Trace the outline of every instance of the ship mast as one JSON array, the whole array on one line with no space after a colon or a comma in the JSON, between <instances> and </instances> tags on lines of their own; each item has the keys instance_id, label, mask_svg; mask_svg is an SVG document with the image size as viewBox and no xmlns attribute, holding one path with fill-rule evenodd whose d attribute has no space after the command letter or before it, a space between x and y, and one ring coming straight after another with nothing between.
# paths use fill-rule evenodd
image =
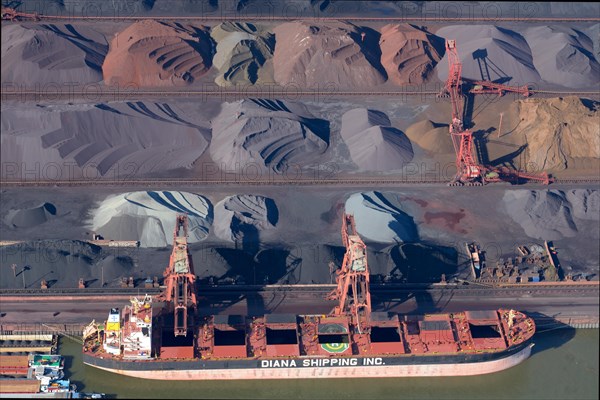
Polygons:
<instances>
[{"instance_id":1,"label":"ship mast","mask_svg":"<svg viewBox=\"0 0 600 400\"><path fill-rule=\"evenodd\" d=\"M170 257L169 266L165 269L164 273L166 289L158 296L158 299L167 302L169 309L173 312L174 318L174 336L187 336L188 330L188 310L194 312L197 306L195 282L196 278L191 257L189 253L187 242L188 230L188 220L187 215L177 215L176 225L174 230L173 249Z\"/></svg>"},{"instance_id":2,"label":"ship mast","mask_svg":"<svg viewBox=\"0 0 600 400\"><path fill-rule=\"evenodd\" d=\"M354 216L350 214L344 214L342 228L341 232L342 236L342 240L346 250L341 268L336 271L336 280L337 286L327 297L328 300L338 300L338 304L330 314L339 316L348 314L361 332L361 319L364 327L368 327L371 310L371 301L369 283L369 273L366 250L366 246L356 231Z\"/></svg>"}]
</instances>

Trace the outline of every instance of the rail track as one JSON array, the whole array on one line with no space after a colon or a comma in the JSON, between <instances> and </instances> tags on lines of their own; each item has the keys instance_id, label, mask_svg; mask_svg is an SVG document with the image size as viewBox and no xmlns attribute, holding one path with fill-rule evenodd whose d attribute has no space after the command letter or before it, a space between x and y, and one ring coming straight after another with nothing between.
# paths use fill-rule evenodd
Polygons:
<instances>
[{"instance_id":1,"label":"rail track","mask_svg":"<svg viewBox=\"0 0 600 400\"><path fill-rule=\"evenodd\" d=\"M534 295L551 294L565 296L570 296L576 293L582 295L597 296L600 288L597 282L593 283L587 282L579 284L574 282L569 284L534 284L528 285L510 284L491 286L449 284L445 285L435 284L371 284L371 291L374 296L380 295L425 293L426 292L447 293L451 292L458 295L465 296L530 294ZM54 289L0 289L0 297L15 296L31 297L30 296L50 298L54 296L81 296L81 297L102 295L107 296L137 296L146 294L155 295L161 292L163 288L88 288L84 289L70 288L58 288ZM335 288L335 285L327 284L300 285L236 285L198 286L198 294L209 293L213 295L239 293L243 294L258 293L276 293L288 295L325 295Z\"/></svg>"},{"instance_id":2,"label":"rail track","mask_svg":"<svg viewBox=\"0 0 600 400\"><path fill-rule=\"evenodd\" d=\"M111 296L134 296L148 294L154 295L160 293L162 289L152 288L87 288L83 289L71 288L44 289L44 290L38 288L36 289L0 289L0 298L8 296L37 296L42 297L65 296L79 296L83 297L88 296L96 296L100 295Z\"/></svg>"},{"instance_id":3,"label":"rail track","mask_svg":"<svg viewBox=\"0 0 600 400\"><path fill-rule=\"evenodd\" d=\"M325 87L305 90L295 87L284 89L277 88L273 90L266 86L264 90L158 90L140 90L133 88L126 88L116 89L98 85L86 90L74 90L68 87L53 86L38 90L12 88L6 89L7 85L0 93L2 100L38 101L47 100L69 100L84 99L92 101L108 100L113 101L146 98L170 98L175 97L198 98L219 98L223 99L260 98L311 98L318 100L333 98L356 97L390 97L399 98L420 96L425 99L435 99L440 91L420 90L368 91L340 90L336 87ZM532 90L529 92L540 97L565 96L600 97L600 90L575 91L545 90Z\"/></svg>"},{"instance_id":4,"label":"rail track","mask_svg":"<svg viewBox=\"0 0 600 400\"><path fill-rule=\"evenodd\" d=\"M360 185L365 186L393 186L430 184L435 185L447 185L450 179L399 179L395 178L385 179L350 179L346 178L334 179L279 179L281 178L254 180L214 180L192 179L173 179L128 179L52 180L0 180L0 187L52 187L56 186L67 187L108 186L155 186L167 187L200 186L204 185L209 186L287 186L316 186L325 185L348 186ZM552 184L600 184L600 178L555 178Z\"/></svg>"},{"instance_id":5,"label":"rail track","mask_svg":"<svg viewBox=\"0 0 600 400\"><path fill-rule=\"evenodd\" d=\"M161 16L117 15L77 15L74 11L67 15L47 15L35 13L16 12L16 14L6 13L3 20L15 22L28 21L41 23L53 21L129 21L148 20L194 22L213 22L236 21L264 22L299 21L297 20L328 22L344 20L345 21L370 22L413 22L426 23L455 22L459 23L488 22L496 23L505 22L599 22L600 18L596 17L534 17L529 15L505 17L498 16L492 17L480 16L473 14L467 17L455 17L435 15L427 16L402 15L386 17L350 16L329 17L325 16L274 15L271 9L271 15L253 15L243 12L235 12L230 15L174 16L165 15ZM409 10L399 10L398 14L404 14ZM531 10L522 14L534 14ZM93 9L88 12L99 11ZM269 14L268 10L262 14Z\"/></svg>"}]
</instances>

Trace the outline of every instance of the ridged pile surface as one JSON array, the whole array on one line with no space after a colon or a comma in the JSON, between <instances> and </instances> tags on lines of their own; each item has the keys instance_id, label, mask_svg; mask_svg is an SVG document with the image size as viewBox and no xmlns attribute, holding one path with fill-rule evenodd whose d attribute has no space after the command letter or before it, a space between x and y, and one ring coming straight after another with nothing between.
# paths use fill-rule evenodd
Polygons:
<instances>
[{"instance_id":1,"label":"ridged pile surface","mask_svg":"<svg viewBox=\"0 0 600 400\"><path fill-rule=\"evenodd\" d=\"M574 96L564 98L530 99L518 100L511 110L518 117L514 133L518 138L521 134L526 140L527 146L525 150L531 167L540 170L561 170L568 169L580 160L597 160L600 156L600 103L589 100L583 100Z\"/></svg>"},{"instance_id":2,"label":"ridged pile surface","mask_svg":"<svg viewBox=\"0 0 600 400\"><path fill-rule=\"evenodd\" d=\"M278 219L278 210L276 204L272 199L261 196L251 195L236 195L225 198L215 205L215 221L213 227L214 234L219 238L224 240L243 243L250 242L255 243L259 241L261 231L272 229L276 226Z\"/></svg>"},{"instance_id":3,"label":"ridged pile surface","mask_svg":"<svg viewBox=\"0 0 600 400\"><path fill-rule=\"evenodd\" d=\"M23 163L25 169L32 169L39 163L47 168L54 163L60 171L49 170L44 174L47 179L62 179L128 176L137 177L150 173L159 173L179 168L189 168L208 146L208 142L204 135L209 135L208 127L201 127L196 124L177 107L167 103L137 102L52 107L33 106L4 107L1 117L1 154L4 162Z\"/></svg>"},{"instance_id":4,"label":"ridged pile surface","mask_svg":"<svg viewBox=\"0 0 600 400\"><path fill-rule=\"evenodd\" d=\"M252 99L223 104L220 114L213 120L212 127L213 136L210 146L210 154L214 161L227 170L242 170L261 171L268 168L280 174L290 168L300 168L313 162L327 149L329 138L329 122L313 117L303 104L262 99Z\"/></svg>"},{"instance_id":5,"label":"ridged pile surface","mask_svg":"<svg viewBox=\"0 0 600 400\"><path fill-rule=\"evenodd\" d=\"M144 20L131 25L121 32L117 33L111 42L109 51L103 66L104 81L108 84L114 84L123 87L135 86L140 87L180 86L192 83L207 72L211 65L212 59L212 43L205 27L161 22L150 20Z\"/></svg>"},{"instance_id":6,"label":"ridged pile surface","mask_svg":"<svg viewBox=\"0 0 600 400\"><path fill-rule=\"evenodd\" d=\"M241 84L256 84L263 80L272 81L272 68L267 68L266 63L272 59L275 46L275 38L273 34L264 30L260 27L250 23L224 22L215 27L211 31L211 36L217 44L213 64L220 71L215 81L219 86L233 86Z\"/></svg>"},{"instance_id":7,"label":"ridged pile surface","mask_svg":"<svg viewBox=\"0 0 600 400\"><path fill-rule=\"evenodd\" d=\"M380 63L380 54L376 32L355 26L349 23L339 22L333 22L326 25L307 22L291 22L281 24L274 29L277 42L274 55L274 73L275 81L282 85L295 84L300 87L323 88L330 84L332 90L341 87L371 87L385 82L386 78L385 72Z\"/></svg>"},{"instance_id":8,"label":"ridged pile surface","mask_svg":"<svg viewBox=\"0 0 600 400\"><path fill-rule=\"evenodd\" d=\"M188 218L188 242L193 243L205 239L208 234L213 218L212 204L205 198L197 194L187 192L165 191L142 191L119 194L109 197L100 203L98 207L93 211L91 223L93 230L109 240L139 240L142 247L160 247L167 246L172 244L177 214L186 214Z\"/></svg>"},{"instance_id":9,"label":"ridged pile surface","mask_svg":"<svg viewBox=\"0 0 600 400\"><path fill-rule=\"evenodd\" d=\"M430 76L434 68L443 56L444 50L444 39L430 33L424 29L410 24L388 24L381 29L380 45L381 49L381 62L387 73L388 79L399 85L424 83Z\"/></svg>"},{"instance_id":10,"label":"ridged pile surface","mask_svg":"<svg viewBox=\"0 0 600 400\"><path fill-rule=\"evenodd\" d=\"M58 91L66 91L67 87L62 85L82 85L102 81L102 66L108 49L108 45L104 35L93 29L69 24L44 24L32 26L26 26L19 24L2 25L1 56L2 60L1 75L2 82L29 87L39 84L45 89L54 93Z\"/></svg>"}]
</instances>

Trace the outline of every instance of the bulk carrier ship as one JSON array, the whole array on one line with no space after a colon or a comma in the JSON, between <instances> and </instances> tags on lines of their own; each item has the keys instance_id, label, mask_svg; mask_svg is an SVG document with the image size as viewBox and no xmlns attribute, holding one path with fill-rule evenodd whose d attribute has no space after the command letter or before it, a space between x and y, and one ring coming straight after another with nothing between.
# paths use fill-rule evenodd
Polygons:
<instances>
[{"instance_id":1,"label":"bulk carrier ship","mask_svg":"<svg viewBox=\"0 0 600 400\"><path fill-rule=\"evenodd\" d=\"M258 318L235 315L217 315L197 317L195 275L187 244L187 216L178 214L170 263L164 273L164 291L154 299L148 295L141 299L135 298L122 310L112 309L105 324L91 323L84 331L83 359L85 364L118 374L139 378L167 380L214 380L311 378L442 376L478 375L500 371L518 364L530 356L535 328L533 320L520 312L506 309L422 315L403 315L387 312L372 312L366 246L357 234L353 216L345 214L343 218L342 236L346 251L342 266L336 272L337 287L326 297L339 303L329 315L310 315L269 314Z\"/></svg>"}]
</instances>

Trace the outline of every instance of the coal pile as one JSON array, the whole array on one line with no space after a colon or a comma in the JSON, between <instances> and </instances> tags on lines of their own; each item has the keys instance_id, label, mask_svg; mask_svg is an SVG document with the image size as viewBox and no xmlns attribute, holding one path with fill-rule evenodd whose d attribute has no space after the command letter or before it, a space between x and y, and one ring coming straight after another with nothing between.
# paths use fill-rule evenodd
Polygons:
<instances>
[{"instance_id":1,"label":"coal pile","mask_svg":"<svg viewBox=\"0 0 600 400\"><path fill-rule=\"evenodd\" d=\"M6 224L15 228L30 228L44 223L56 215L56 207L50 203L44 203L36 207L10 210L5 218Z\"/></svg>"},{"instance_id":2,"label":"coal pile","mask_svg":"<svg viewBox=\"0 0 600 400\"><path fill-rule=\"evenodd\" d=\"M1 153L3 162L13 162L31 169L38 163L44 165L73 166L58 171L63 179L129 176L161 173L180 168L190 168L207 147L210 134L207 122L204 127L193 121L194 117L186 114L175 105L167 103L137 101L120 103L103 103L92 105L38 106L16 106L2 107Z\"/></svg>"},{"instance_id":3,"label":"coal pile","mask_svg":"<svg viewBox=\"0 0 600 400\"><path fill-rule=\"evenodd\" d=\"M586 221L599 221L600 201L598 191L577 189L566 192L559 190L516 190L506 191L503 200L505 209L512 219L523 228L526 234L530 237L538 239L553 240L577 236L581 228L587 228Z\"/></svg>"},{"instance_id":4,"label":"coal pile","mask_svg":"<svg viewBox=\"0 0 600 400\"><path fill-rule=\"evenodd\" d=\"M263 196L247 195L236 195L227 197L215 205L213 231L217 237L224 240L242 243L245 242L259 242L261 233L266 230L270 230L275 228L278 221L278 210L274 200Z\"/></svg>"},{"instance_id":5,"label":"coal pile","mask_svg":"<svg viewBox=\"0 0 600 400\"><path fill-rule=\"evenodd\" d=\"M521 85L539 82L541 78L535 66L531 50L526 40L519 33L506 28L488 25L454 25L439 29L436 34L447 39L455 39L459 57L462 63L462 77L477 80L487 80L514 85ZM448 55L446 54L437 67L438 78L444 82L448 76Z\"/></svg>"}]
</instances>

